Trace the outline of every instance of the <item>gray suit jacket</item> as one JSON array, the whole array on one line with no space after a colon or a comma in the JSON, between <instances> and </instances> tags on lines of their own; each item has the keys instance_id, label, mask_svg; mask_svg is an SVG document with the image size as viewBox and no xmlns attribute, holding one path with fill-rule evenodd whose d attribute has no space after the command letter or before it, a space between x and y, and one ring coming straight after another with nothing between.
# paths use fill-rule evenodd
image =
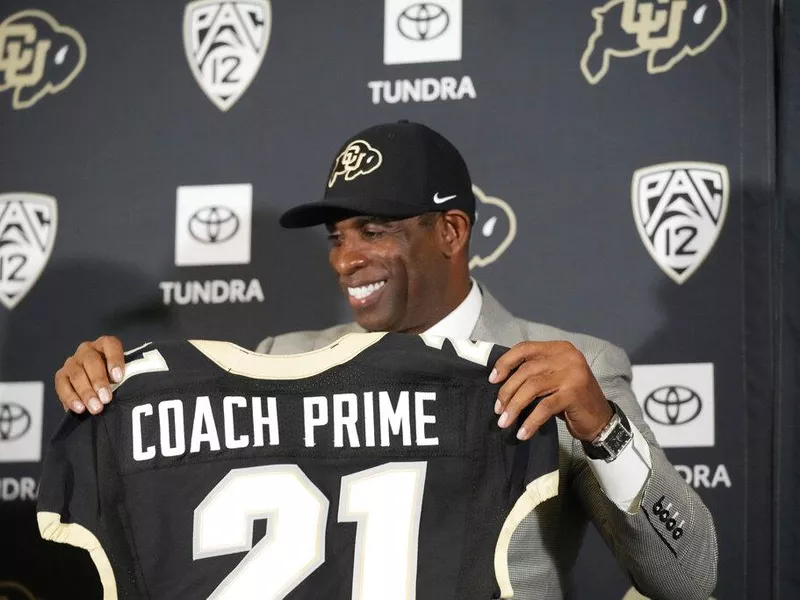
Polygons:
<instances>
[{"instance_id":1,"label":"gray suit jacket","mask_svg":"<svg viewBox=\"0 0 800 600\"><path fill-rule=\"evenodd\" d=\"M606 497L589 466L581 444L570 436L562 421L558 419L560 450L560 491L556 498L541 505L525 519L513 536L509 556L515 598L562 599L588 520L592 521L622 567L642 593L654 599L678 600L707 599L716 585L718 554L715 529L710 513L695 492L687 485L668 460L646 424L630 386L631 372L629 360L624 352L606 341L515 318L482 287L483 308L471 338L510 346L523 341L567 340L582 351L607 398L617 403L646 439L651 451L652 469L639 510L632 514L620 509ZM308 351L325 346L348 333L365 331L354 322L320 331L295 332L264 339L256 350L266 353L289 354ZM668 517L659 518L660 505L685 522L682 535L677 541L667 527Z\"/></svg>"}]
</instances>

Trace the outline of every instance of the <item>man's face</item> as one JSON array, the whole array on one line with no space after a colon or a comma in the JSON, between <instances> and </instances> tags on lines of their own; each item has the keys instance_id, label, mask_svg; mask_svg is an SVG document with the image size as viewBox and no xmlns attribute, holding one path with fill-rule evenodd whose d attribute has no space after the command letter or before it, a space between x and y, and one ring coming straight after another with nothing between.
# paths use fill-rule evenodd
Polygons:
<instances>
[{"instance_id":1,"label":"man's face","mask_svg":"<svg viewBox=\"0 0 800 600\"><path fill-rule=\"evenodd\" d=\"M327 225L331 244L329 258L331 264L338 276L340 286L355 314L356 322L369 331L398 331L414 333L423 331L441 319L440 310L447 282L447 264L438 245L435 223L427 225L417 217L399 220L391 220L362 216L355 216Z\"/></svg>"}]
</instances>

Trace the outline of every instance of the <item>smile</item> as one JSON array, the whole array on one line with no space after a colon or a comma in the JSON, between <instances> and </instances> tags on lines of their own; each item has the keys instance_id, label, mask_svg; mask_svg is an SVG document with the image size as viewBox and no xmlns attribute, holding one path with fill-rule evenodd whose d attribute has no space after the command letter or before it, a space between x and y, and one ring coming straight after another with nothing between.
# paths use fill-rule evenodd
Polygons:
<instances>
[{"instance_id":1,"label":"smile","mask_svg":"<svg viewBox=\"0 0 800 600\"><path fill-rule=\"evenodd\" d=\"M380 289L386 284L386 280L382 280L377 282L362 286L356 287L348 287L347 289L350 296L358 300L364 300Z\"/></svg>"}]
</instances>

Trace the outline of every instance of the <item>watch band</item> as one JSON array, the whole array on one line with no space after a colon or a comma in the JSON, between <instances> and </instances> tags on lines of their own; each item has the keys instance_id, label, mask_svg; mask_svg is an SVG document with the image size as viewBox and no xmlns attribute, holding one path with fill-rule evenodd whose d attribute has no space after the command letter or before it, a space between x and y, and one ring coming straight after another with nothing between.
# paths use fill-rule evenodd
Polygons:
<instances>
[{"instance_id":1,"label":"watch band","mask_svg":"<svg viewBox=\"0 0 800 600\"><path fill-rule=\"evenodd\" d=\"M582 442L585 453L590 459L601 459L611 463L631 442L633 437L628 419L618 406L609 400L614 414L606 426L591 443Z\"/></svg>"}]
</instances>

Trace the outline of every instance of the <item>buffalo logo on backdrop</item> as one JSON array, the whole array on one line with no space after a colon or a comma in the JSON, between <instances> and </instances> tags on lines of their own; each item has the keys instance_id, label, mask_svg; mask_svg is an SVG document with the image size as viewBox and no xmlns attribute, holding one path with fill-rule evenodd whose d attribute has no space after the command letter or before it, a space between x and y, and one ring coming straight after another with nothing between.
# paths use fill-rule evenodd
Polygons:
<instances>
[{"instance_id":1,"label":"buffalo logo on backdrop","mask_svg":"<svg viewBox=\"0 0 800 600\"><path fill-rule=\"evenodd\" d=\"M725 220L729 203L730 187L728 170L724 165L698 162L677 162L651 166L637 170L633 175L631 197L634 219L642 241L657 265L676 283L682 284L700 267L716 243Z\"/></svg>"},{"instance_id":2,"label":"buffalo logo on backdrop","mask_svg":"<svg viewBox=\"0 0 800 600\"><path fill-rule=\"evenodd\" d=\"M44 382L0 382L0 462L33 462L41 460L41 452L44 394Z\"/></svg>"},{"instance_id":3,"label":"buffalo logo on backdrop","mask_svg":"<svg viewBox=\"0 0 800 600\"><path fill-rule=\"evenodd\" d=\"M632 389L642 409L646 422L662 447L709 447L715 444L714 395L714 369L712 363L691 363L683 364L637 365L633 367Z\"/></svg>"},{"instance_id":4,"label":"buffalo logo on backdrop","mask_svg":"<svg viewBox=\"0 0 800 600\"><path fill-rule=\"evenodd\" d=\"M31 289L45 268L53 248L57 229L57 206L55 198L46 195L31 193L0 193L0 301L9 309L13 309Z\"/></svg>"},{"instance_id":5,"label":"buffalo logo on backdrop","mask_svg":"<svg viewBox=\"0 0 800 600\"><path fill-rule=\"evenodd\" d=\"M477 186L473 184L472 188L476 198L476 217L470 242L470 257L469 268L484 267L495 262L507 249L516 237L517 229L517 221L516 216L511 206L502 199L492 196L488 196Z\"/></svg>"},{"instance_id":6,"label":"buffalo logo on backdrop","mask_svg":"<svg viewBox=\"0 0 800 600\"><path fill-rule=\"evenodd\" d=\"M257 74L266 52L271 32L271 5L269 0L197 0L188 4L184 11L183 37L186 56L195 79L208 98L222 111L230 109L245 92Z\"/></svg>"},{"instance_id":7,"label":"buffalo logo on backdrop","mask_svg":"<svg viewBox=\"0 0 800 600\"><path fill-rule=\"evenodd\" d=\"M384 65L391 65L455 61L460 61L462 56L462 0L439 0L435 2L415 2L411 0L385 0L384 13ZM440 100L460 100L466 97L476 98L474 83L468 75L456 76L421 77L413 79L375 80L368 82L372 104L389 103L428 102Z\"/></svg>"},{"instance_id":8,"label":"buffalo logo on backdrop","mask_svg":"<svg viewBox=\"0 0 800 600\"><path fill-rule=\"evenodd\" d=\"M333 187L340 175L345 181L350 181L360 176L370 174L381 166L383 159L382 153L367 142L362 140L354 140L338 155L328 182L328 188Z\"/></svg>"},{"instance_id":9,"label":"buffalo logo on backdrop","mask_svg":"<svg viewBox=\"0 0 800 600\"><path fill-rule=\"evenodd\" d=\"M16 110L29 108L47 94L56 94L66 88L83 69L86 59L86 44L80 33L70 27L59 24L51 15L40 10L24 10L13 14L0 23L0 91L13 90L11 105Z\"/></svg>"},{"instance_id":10,"label":"buffalo logo on backdrop","mask_svg":"<svg viewBox=\"0 0 800 600\"><path fill-rule=\"evenodd\" d=\"M613 58L630 58L646 53L646 71L652 75L666 72L687 56L695 57L707 50L723 31L727 23L727 8L724 0L611 0L591 11L596 27L590 36L579 65L588 83L596 84L609 72Z\"/></svg>"},{"instance_id":11,"label":"buffalo logo on backdrop","mask_svg":"<svg viewBox=\"0 0 800 600\"><path fill-rule=\"evenodd\" d=\"M177 187L176 202L175 248L175 265L181 267L192 266L239 265L251 263L252 203L252 184L225 184L183 186ZM263 303L264 297L259 280L252 277L249 282L239 279L217 279L182 281L164 281L159 283L164 304L204 304L245 303L255 300Z\"/></svg>"}]
</instances>

